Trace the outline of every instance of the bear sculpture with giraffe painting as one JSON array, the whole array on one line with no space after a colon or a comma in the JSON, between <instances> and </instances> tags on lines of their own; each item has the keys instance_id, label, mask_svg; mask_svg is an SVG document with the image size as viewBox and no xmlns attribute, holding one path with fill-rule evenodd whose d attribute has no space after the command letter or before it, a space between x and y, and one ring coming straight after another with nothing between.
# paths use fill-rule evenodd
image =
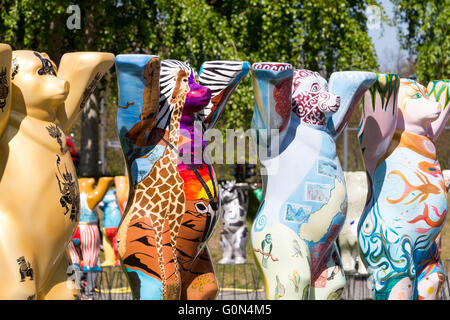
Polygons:
<instances>
[{"instance_id":1,"label":"bear sculpture with giraffe painting","mask_svg":"<svg viewBox=\"0 0 450 320\"><path fill-rule=\"evenodd\" d=\"M206 143L202 137L204 132L215 124L232 92L249 70L247 62L211 61L204 62L198 76L189 64L175 60L159 60L157 56L143 55L120 55L115 58L118 72L119 104L117 119L117 127L129 174L130 188L129 202L118 230L119 254L124 269L130 282L134 297L138 299L214 299L219 291L207 243L217 222L220 208L217 180L212 164L203 156Z\"/></svg>"}]
</instances>

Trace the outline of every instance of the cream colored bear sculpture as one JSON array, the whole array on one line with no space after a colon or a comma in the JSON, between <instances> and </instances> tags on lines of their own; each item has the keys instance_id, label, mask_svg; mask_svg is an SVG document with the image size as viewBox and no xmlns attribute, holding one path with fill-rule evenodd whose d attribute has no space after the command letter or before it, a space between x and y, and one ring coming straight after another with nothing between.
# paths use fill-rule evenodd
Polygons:
<instances>
[{"instance_id":1,"label":"cream colored bear sculpture","mask_svg":"<svg viewBox=\"0 0 450 320\"><path fill-rule=\"evenodd\" d=\"M74 285L73 277L67 275L69 263L66 253L66 248L73 235L78 223L79 215L79 193L76 173L66 142L66 135L98 82L113 63L114 55L109 53L91 52L77 52L63 55L58 73L56 66L46 54L29 50L12 51L10 45L0 44L0 228L0 299L72 299L79 294Z\"/></svg>"},{"instance_id":2,"label":"cream colored bear sculpture","mask_svg":"<svg viewBox=\"0 0 450 320\"><path fill-rule=\"evenodd\" d=\"M360 274L367 274L367 271L359 256L357 233L357 229L358 223L366 202L367 192L367 182L366 173L363 171L356 171L354 172L344 172L347 189L347 217L338 239L338 243L340 251L342 264L345 272L352 273L356 272Z\"/></svg>"}]
</instances>

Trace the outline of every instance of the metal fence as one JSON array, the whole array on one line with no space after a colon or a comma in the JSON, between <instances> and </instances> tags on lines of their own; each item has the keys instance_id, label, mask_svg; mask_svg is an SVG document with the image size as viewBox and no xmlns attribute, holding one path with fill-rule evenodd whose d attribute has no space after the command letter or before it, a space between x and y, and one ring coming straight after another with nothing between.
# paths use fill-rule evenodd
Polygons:
<instances>
[{"instance_id":1,"label":"metal fence","mask_svg":"<svg viewBox=\"0 0 450 320\"><path fill-rule=\"evenodd\" d=\"M369 276L370 275L366 275L354 273L346 273L346 288L343 293L341 297L342 300L373 300L373 298ZM443 286L439 292L436 300L450 300L450 282L448 277L446 276Z\"/></svg>"},{"instance_id":2,"label":"metal fence","mask_svg":"<svg viewBox=\"0 0 450 320\"><path fill-rule=\"evenodd\" d=\"M130 286L125 274L120 267L112 266L104 266L101 271L93 271L96 275L95 286L94 291L93 300L132 300L132 295ZM81 292L82 298L86 298L86 283L83 281L81 281Z\"/></svg>"},{"instance_id":3,"label":"metal fence","mask_svg":"<svg viewBox=\"0 0 450 320\"><path fill-rule=\"evenodd\" d=\"M259 273L253 264L248 263L239 265L216 265L216 274L220 289L216 300L265 300L265 295ZM103 267L103 270L97 272L96 286L95 291L94 300L133 300L131 290L125 275L120 267ZM373 300L368 275L353 273L346 273L346 287L341 297L341 300ZM438 295L437 300L450 300L450 280L446 275L444 284ZM231 283L236 284L238 279L244 279L246 284L238 286L226 286L231 282L225 279L225 274L232 274Z\"/></svg>"},{"instance_id":4,"label":"metal fence","mask_svg":"<svg viewBox=\"0 0 450 320\"><path fill-rule=\"evenodd\" d=\"M265 296L262 286L260 284L261 277L259 272L253 263L246 263L242 264L216 264L216 275L220 289L217 300L263 300Z\"/></svg>"}]
</instances>

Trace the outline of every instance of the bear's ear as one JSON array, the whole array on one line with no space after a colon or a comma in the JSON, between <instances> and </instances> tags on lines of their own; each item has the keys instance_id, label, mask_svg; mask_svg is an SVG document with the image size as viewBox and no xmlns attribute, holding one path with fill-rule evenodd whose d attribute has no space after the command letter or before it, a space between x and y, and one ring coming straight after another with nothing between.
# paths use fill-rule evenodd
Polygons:
<instances>
[{"instance_id":1,"label":"bear's ear","mask_svg":"<svg viewBox=\"0 0 450 320\"><path fill-rule=\"evenodd\" d=\"M294 117L291 118L292 110L292 87L294 70L291 64L278 62L258 62L253 64L251 69L254 103L252 122L251 126L253 131L258 150L264 150L263 154L258 153L259 159L263 161L267 159L277 157L291 141L285 143L285 138L291 139L295 136L291 134L291 119L293 119L293 125L295 128L301 123ZM263 175L272 174L264 167L261 172ZM275 100L282 101L279 103Z\"/></svg>"},{"instance_id":2,"label":"bear's ear","mask_svg":"<svg viewBox=\"0 0 450 320\"><path fill-rule=\"evenodd\" d=\"M334 137L336 139L344 129L355 108L360 102L367 89L371 87L376 80L377 77L375 73L371 72L357 71L345 71L341 72L334 72L331 76L329 82L329 92L334 94L340 97L340 105L338 110L332 115L328 121L327 128Z\"/></svg>"},{"instance_id":3,"label":"bear's ear","mask_svg":"<svg viewBox=\"0 0 450 320\"><path fill-rule=\"evenodd\" d=\"M362 108L362 114L357 134L366 172L370 181L373 181L373 175L379 161L387 152L396 129L398 118L398 99L400 83L400 77L396 74L378 73L374 84L365 92Z\"/></svg>"},{"instance_id":4,"label":"bear's ear","mask_svg":"<svg viewBox=\"0 0 450 320\"><path fill-rule=\"evenodd\" d=\"M428 98L439 103L441 107L441 112L439 116L436 120L431 123L428 129L428 135L433 141L437 141L437 140L443 131L450 117L450 80L434 80L429 83L427 87Z\"/></svg>"},{"instance_id":5,"label":"bear's ear","mask_svg":"<svg viewBox=\"0 0 450 320\"><path fill-rule=\"evenodd\" d=\"M203 129L206 130L213 127L222 113L229 98L240 82L248 73L250 69L250 63L243 61L207 61L202 64L198 77L196 74L198 84L211 89L212 94L210 103L198 113L198 117L202 120Z\"/></svg>"},{"instance_id":6,"label":"bear's ear","mask_svg":"<svg viewBox=\"0 0 450 320\"><path fill-rule=\"evenodd\" d=\"M6 127L9 117L11 109L11 76L12 54L12 50L9 45L0 43L0 137L1 137Z\"/></svg>"}]
</instances>

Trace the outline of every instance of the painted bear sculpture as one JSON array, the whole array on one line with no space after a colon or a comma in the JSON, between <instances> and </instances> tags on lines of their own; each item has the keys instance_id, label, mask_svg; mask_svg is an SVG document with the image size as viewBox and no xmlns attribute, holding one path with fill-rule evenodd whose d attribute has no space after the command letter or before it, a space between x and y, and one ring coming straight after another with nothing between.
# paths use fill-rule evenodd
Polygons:
<instances>
[{"instance_id":1,"label":"painted bear sculpture","mask_svg":"<svg viewBox=\"0 0 450 320\"><path fill-rule=\"evenodd\" d=\"M374 299L435 299L443 283L444 273L439 255L438 238L447 214L447 192L443 176L436 154L435 143L447 122L449 114L449 81L433 81L426 88L412 79L400 79L395 74L378 74L376 83L369 90L364 99L364 107L358 135L368 178L369 194L366 205L358 226L358 238L361 255L371 275Z\"/></svg>"},{"instance_id":2,"label":"painted bear sculpture","mask_svg":"<svg viewBox=\"0 0 450 320\"><path fill-rule=\"evenodd\" d=\"M113 177L101 177L96 186L94 178L78 178L80 194L80 215L79 224L75 233L75 236L69 244L68 249L75 270L92 271L102 271L98 266L98 260L100 252L101 238L100 234L97 207L104 197L107 192L109 187L113 180Z\"/></svg>"},{"instance_id":3,"label":"painted bear sculpture","mask_svg":"<svg viewBox=\"0 0 450 320\"><path fill-rule=\"evenodd\" d=\"M248 183L238 183L234 180L229 181L224 181L220 184L221 200L223 210L222 219L222 228L220 236L220 244L222 253L222 257L218 263L221 264L242 264L246 263L246 248L248 240L248 229L246 225L246 220L248 208Z\"/></svg>"},{"instance_id":4,"label":"painted bear sculpture","mask_svg":"<svg viewBox=\"0 0 450 320\"><path fill-rule=\"evenodd\" d=\"M263 169L263 197L251 231L252 246L263 275L266 299L338 299L346 283L336 243L337 238L345 220L347 201L345 179L336 152L336 139L345 127L348 120L364 93L374 83L376 75L370 72L337 72L332 74L329 83L316 72L305 70L294 70L290 64L276 63L254 63L252 69L255 104L252 124L258 146L259 160Z\"/></svg>"},{"instance_id":5,"label":"painted bear sculpture","mask_svg":"<svg viewBox=\"0 0 450 320\"><path fill-rule=\"evenodd\" d=\"M359 256L358 238L357 227L365 206L368 191L366 173L363 171L356 171L352 172L348 171L344 173L347 190L347 214L346 219L338 238L338 245L342 263L345 272L363 274L367 274L365 267Z\"/></svg>"},{"instance_id":6,"label":"painted bear sculpture","mask_svg":"<svg viewBox=\"0 0 450 320\"><path fill-rule=\"evenodd\" d=\"M0 281L2 285L0 289L0 299L72 299L80 293L76 289L72 278L67 275L69 264L66 249L77 227L80 212L78 183L75 168L66 141L66 135L105 72L111 67L114 61L114 55L110 53L92 52L79 52L67 53L62 56L58 70L47 54L30 50L12 51L10 45L0 44L0 214L1 218L0 229ZM23 266L27 268L26 274L33 276L21 281ZM23 263L18 263L19 257Z\"/></svg>"},{"instance_id":7,"label":"painted bear sculpture","mask_svg":"<svg viewBox=\"0 0 450 320\"><path fill-rule=\"evenodd\" d=\"M117 239L117 233L124 209L128 200L129 185L128 185L128 176L114 176L114 186L108 190L102 200L97 207L103 211L102 232L103 236L102 243L103 243L104 259L101 266L120 266L120 262L118 254Z\"/></svg>"},{"instance_id":8,"label":"painted bear sculpture","mask_svg":"<svg viewBox=\"0 0 450 320\"><path fill-rule=\"evenodd\" d=\"M129 174L130 188L129 200L118 231L119 251L122 266L130 281L135 299L214 299L219 291L207 242L217 222L220 210L219 191L213 166L203 153L207 143L203 139L203 133L215 124L232 92L249 70L248 62L220 61L204 62L198 75L189 64L175 60L159 60L158 56L144 55L120 55L115 58L118 74L119 96L119 107L117 115L117 127Z\"/></svg>"}]
</instances>

